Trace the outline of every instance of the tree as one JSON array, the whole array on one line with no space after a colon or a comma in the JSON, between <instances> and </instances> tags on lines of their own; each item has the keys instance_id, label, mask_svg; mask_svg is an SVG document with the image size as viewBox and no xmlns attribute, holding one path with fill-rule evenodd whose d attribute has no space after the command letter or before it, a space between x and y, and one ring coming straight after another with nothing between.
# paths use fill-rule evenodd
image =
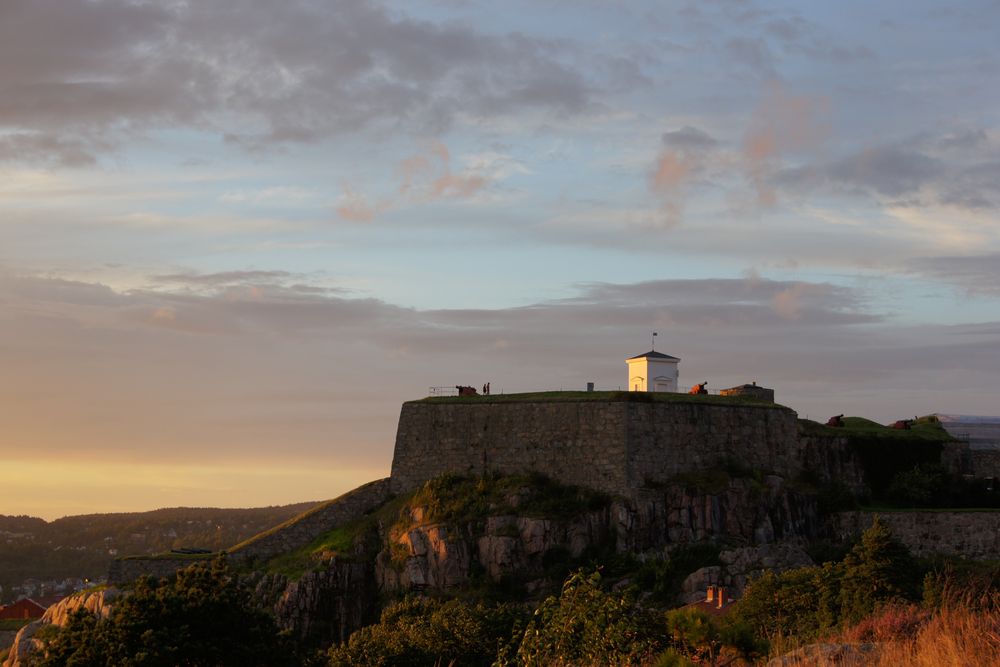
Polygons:
<instances>
[{"instance_id":1,"label":"tree","mask_svg":"<svg viewBox=\"0 0 1000 667\"><path fill-rule=\"evenodd\" d=\"M897 600L915 600L919 598L920 573L912 556L906 547L894 537L888 527L876 516L874 522L844 559L844 571L841 583L840 602L842 620L853 623L858 621L890 601Z\"/></svg>"},{"instance_id":2,"label":"tree","mask_svg":"<svg viewBox=\"0 0 1000 667\"><path fill-rule=\"evenodd\" d=\"M566 665L580 666L585 665L622 666L643 664L665 647L661 616L638 607L629 595L605 592L600 587L601 576L598 572L587 574L581 570L569 576L564 583L560 595L547 598L539 607L524 632L515 655L511 658L501 656L498 665L518 665L524 667Z\"/></svg>"},{"instance_id":3,"label":"tree","mask_svg":"<svg viewBox=\"0 0 1000 667\"><path fill-rule=\"evenodd\" d=\"M518 606L507 604L497 605L471 604L455 599L444 601L436 599L410 597L388 607L382 612L379 623L361 629L353 634L345 644L331 648L327 654L330 667L346 667L357 665L396 667L421 667L427 665L489 666L494 662L500 645L508 640L515 626L526 613Z\"/></svg>"},{"instance_id":4,"label":"tree","mask_svg":"<svg viewBox=\"0 0 1000 667\"><path fill-rule=\"evenodd\" d=\"M85 612L74 613L66 627L45 644L42 657L34 663L39 667L265 667L300 664L290 641L280 633L272 617L252 605L249 595L229 573L224 560L220 559L210 564L199 564L178 572L175 576L165 580L139 579L130 594L116 601L109 619L102 621Z\"/></svg>"}]
</instances>

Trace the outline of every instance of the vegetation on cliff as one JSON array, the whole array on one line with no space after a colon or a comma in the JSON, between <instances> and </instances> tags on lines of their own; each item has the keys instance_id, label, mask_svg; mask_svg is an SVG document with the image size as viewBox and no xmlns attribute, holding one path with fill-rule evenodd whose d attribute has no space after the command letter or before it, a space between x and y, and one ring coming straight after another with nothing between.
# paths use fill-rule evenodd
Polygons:
<instances>
[{"instance_id":1,"label":"vegetation on cliff","mask_svg":"<svg viewBox=\"0 0 1000 667\"><path fill-rule=\"evenodd\" d=\"M191 667L275 667L301 665L291 641L279 632L272 617L254 606L249 593L240 587L221 559L210 564L196 565L177 573L175 577L160 581L141 579L136 582L130 594L115 602L110 618L102 621L84 609L74 613L67 624L46 641L43 653L32 662L33 667L170 667L180 665Z\"/></svg>"},{"instance_id":2,"label":"vegetation on cliff","mask_svg":"<svg viewBox=\"0 0 1000 667\"><path fill-rule=\"evenodd\" d=\"M355 632L346 643L329 649L328 658L330 667L350 667L358 665L413 667L454 664L471 667L490 667L517 627L522 627L530 612L522 605L471 603L457 599L407 597L401 601L387 606L382 612L379 622Z\"/></svg>"},{"instance_id":3,"label":"vegetation on cliff","mask_svg":"<svg viewBox=\"0 0 1000 667\"><path fill-rule=\"evenodd\" d=\"M379 534L398 535L414 527L434 523L440 523L456 526L479 525L489 516L512 514L525 517L563 518L605 508L611 499L605 494L576 486L561 484L539 474L506 476L490 475L475 478L446 474L429 481L415 491L392 499L370 514L327 531L302 548L279 555L268 562L264 569L296 579L309 570L321 567L332 558L348 559L361 558L373 559L381 545Z\"/></svg>"}]
</instances>

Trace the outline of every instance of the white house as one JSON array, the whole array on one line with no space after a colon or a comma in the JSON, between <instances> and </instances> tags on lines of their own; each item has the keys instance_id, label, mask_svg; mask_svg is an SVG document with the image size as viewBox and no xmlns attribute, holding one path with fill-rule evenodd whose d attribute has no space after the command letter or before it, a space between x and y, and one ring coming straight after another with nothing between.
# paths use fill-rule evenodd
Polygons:
<instances>
[{"instance_id":1,"label":"white house","mask_svg":"<svg viewBox=\"0 0 1000 667\"><path fill-rule=\"evenodd\" d=\"M678 363L681 359L652 350L646 353L627 359L628 375L628 387L629 391L678 392Z\"/></svg>"}]
</instances>

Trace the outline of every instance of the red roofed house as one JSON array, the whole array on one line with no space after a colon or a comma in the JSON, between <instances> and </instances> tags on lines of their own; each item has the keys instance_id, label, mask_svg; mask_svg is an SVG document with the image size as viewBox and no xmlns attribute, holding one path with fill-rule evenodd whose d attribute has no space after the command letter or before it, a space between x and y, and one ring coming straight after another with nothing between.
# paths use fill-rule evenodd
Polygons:
<instances>
[{"instance_id":1,"label":"red roofed house","mask_svg":"<svg viewBox=\"0 0 1000 667\"><path fill-rule=\"evenodd\" d=\"M729 595L729 591L724 587L711 585L708 586L705 599L701 600L685 605L684 609L698 609L712 616L721 616L729 613L735 600Z\"/></svg>"},{"instance_id":2,"label":"red roofed house","mask_svg":"<svg viewBox=\"0 0 1000 667\"><path fill-rule=\"evenodd\" d=\"M24 598L10 605L0 608L0 620L11 620L40 618L44 613L47 608L29 598Z\"/></svg>"}]
</instances>

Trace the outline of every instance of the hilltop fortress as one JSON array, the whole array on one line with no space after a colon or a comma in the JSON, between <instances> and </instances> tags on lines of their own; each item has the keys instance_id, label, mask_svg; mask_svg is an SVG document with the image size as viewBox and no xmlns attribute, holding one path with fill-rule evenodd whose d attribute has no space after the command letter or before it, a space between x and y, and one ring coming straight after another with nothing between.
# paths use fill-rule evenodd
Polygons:
<instances>
[{"instance_id":1,"label":"hilltop fortress","mask_svg":"<svg viewBox=\"0 0 1000 667\"><path fill-rule=\"evenodd\" d=\"M554 392L500 396L437 397L404 403L400 414L389 486L394 493L409 492L427 480L447 472L464 475L540 473L564 483L582 486L627 498L645 488L667 484L681 475L732 465L793 478L807 471L822 481L837 480L858 492L864 487L863 471L844 438L805 436L794 411L774 403L774 391L751 384L721 391L722 396L709 396L702 382L687 394L679 393L679 358L652 350L626 359L628 392Z\"/></svg>"},{"instance_id":2,"label":"hilltop fortress","mask_svg":"<svg viewBox=\"0 0 1000 667\"><path fill-rule=\"evenodd\" d=\"M790 408L774 403L774 391L752 383L709 395L701 382L688 393L679 393L678 358L653 351L627 359L629 391L547 392L481 396L468 387L458 396L432 396L401 405L390 478L368 483L228 550L229 559L257 568L284 554L303 549L330 530L359 521L393 498L414 492L426 482L448 473L466 477L540 474L555 481L601 492L629 519L629 527L617 527L622 549L658 549L695 541L760 544L828 532L853 532L870 518L835 518L822 527L818 497L826 493L863 497L886 488L895 475L925 464L942 465L953 473L972 474L979 465L966 443L949 436L934 418L910 431L895 431L858 418L850 428L830 428L801 418ZM191 563L191 558L166 554L115 560L108 575L112 582L128 581L141 574L166 575ZM955 552L1000 554L1000 543L968 548L966 536L983 534L979 521L961 529ZM919 542L920 531L908 529Z\"/></svg>"},{"instance_id":3,"label":"hilltop fortress","mask_svg":"<svg viewBox=\"0 0 1000 667\"><path fill-rule=\"evenodd\" d=\"M683 474L732 465L793 478L806 471L824 481L835 480L859 490L865 484L860 462L843 437L808 435L800 426L796 413L787 407L748 399L651 392L561 392L557 394L525 394L506 397L439 397L405 403L401 408L389 488L397 494L412 490L427 480L447 472L463 475L541 473L564 483L579 485L628 498L645 488L665 485Z\"/></svg>"}]
</instances>

